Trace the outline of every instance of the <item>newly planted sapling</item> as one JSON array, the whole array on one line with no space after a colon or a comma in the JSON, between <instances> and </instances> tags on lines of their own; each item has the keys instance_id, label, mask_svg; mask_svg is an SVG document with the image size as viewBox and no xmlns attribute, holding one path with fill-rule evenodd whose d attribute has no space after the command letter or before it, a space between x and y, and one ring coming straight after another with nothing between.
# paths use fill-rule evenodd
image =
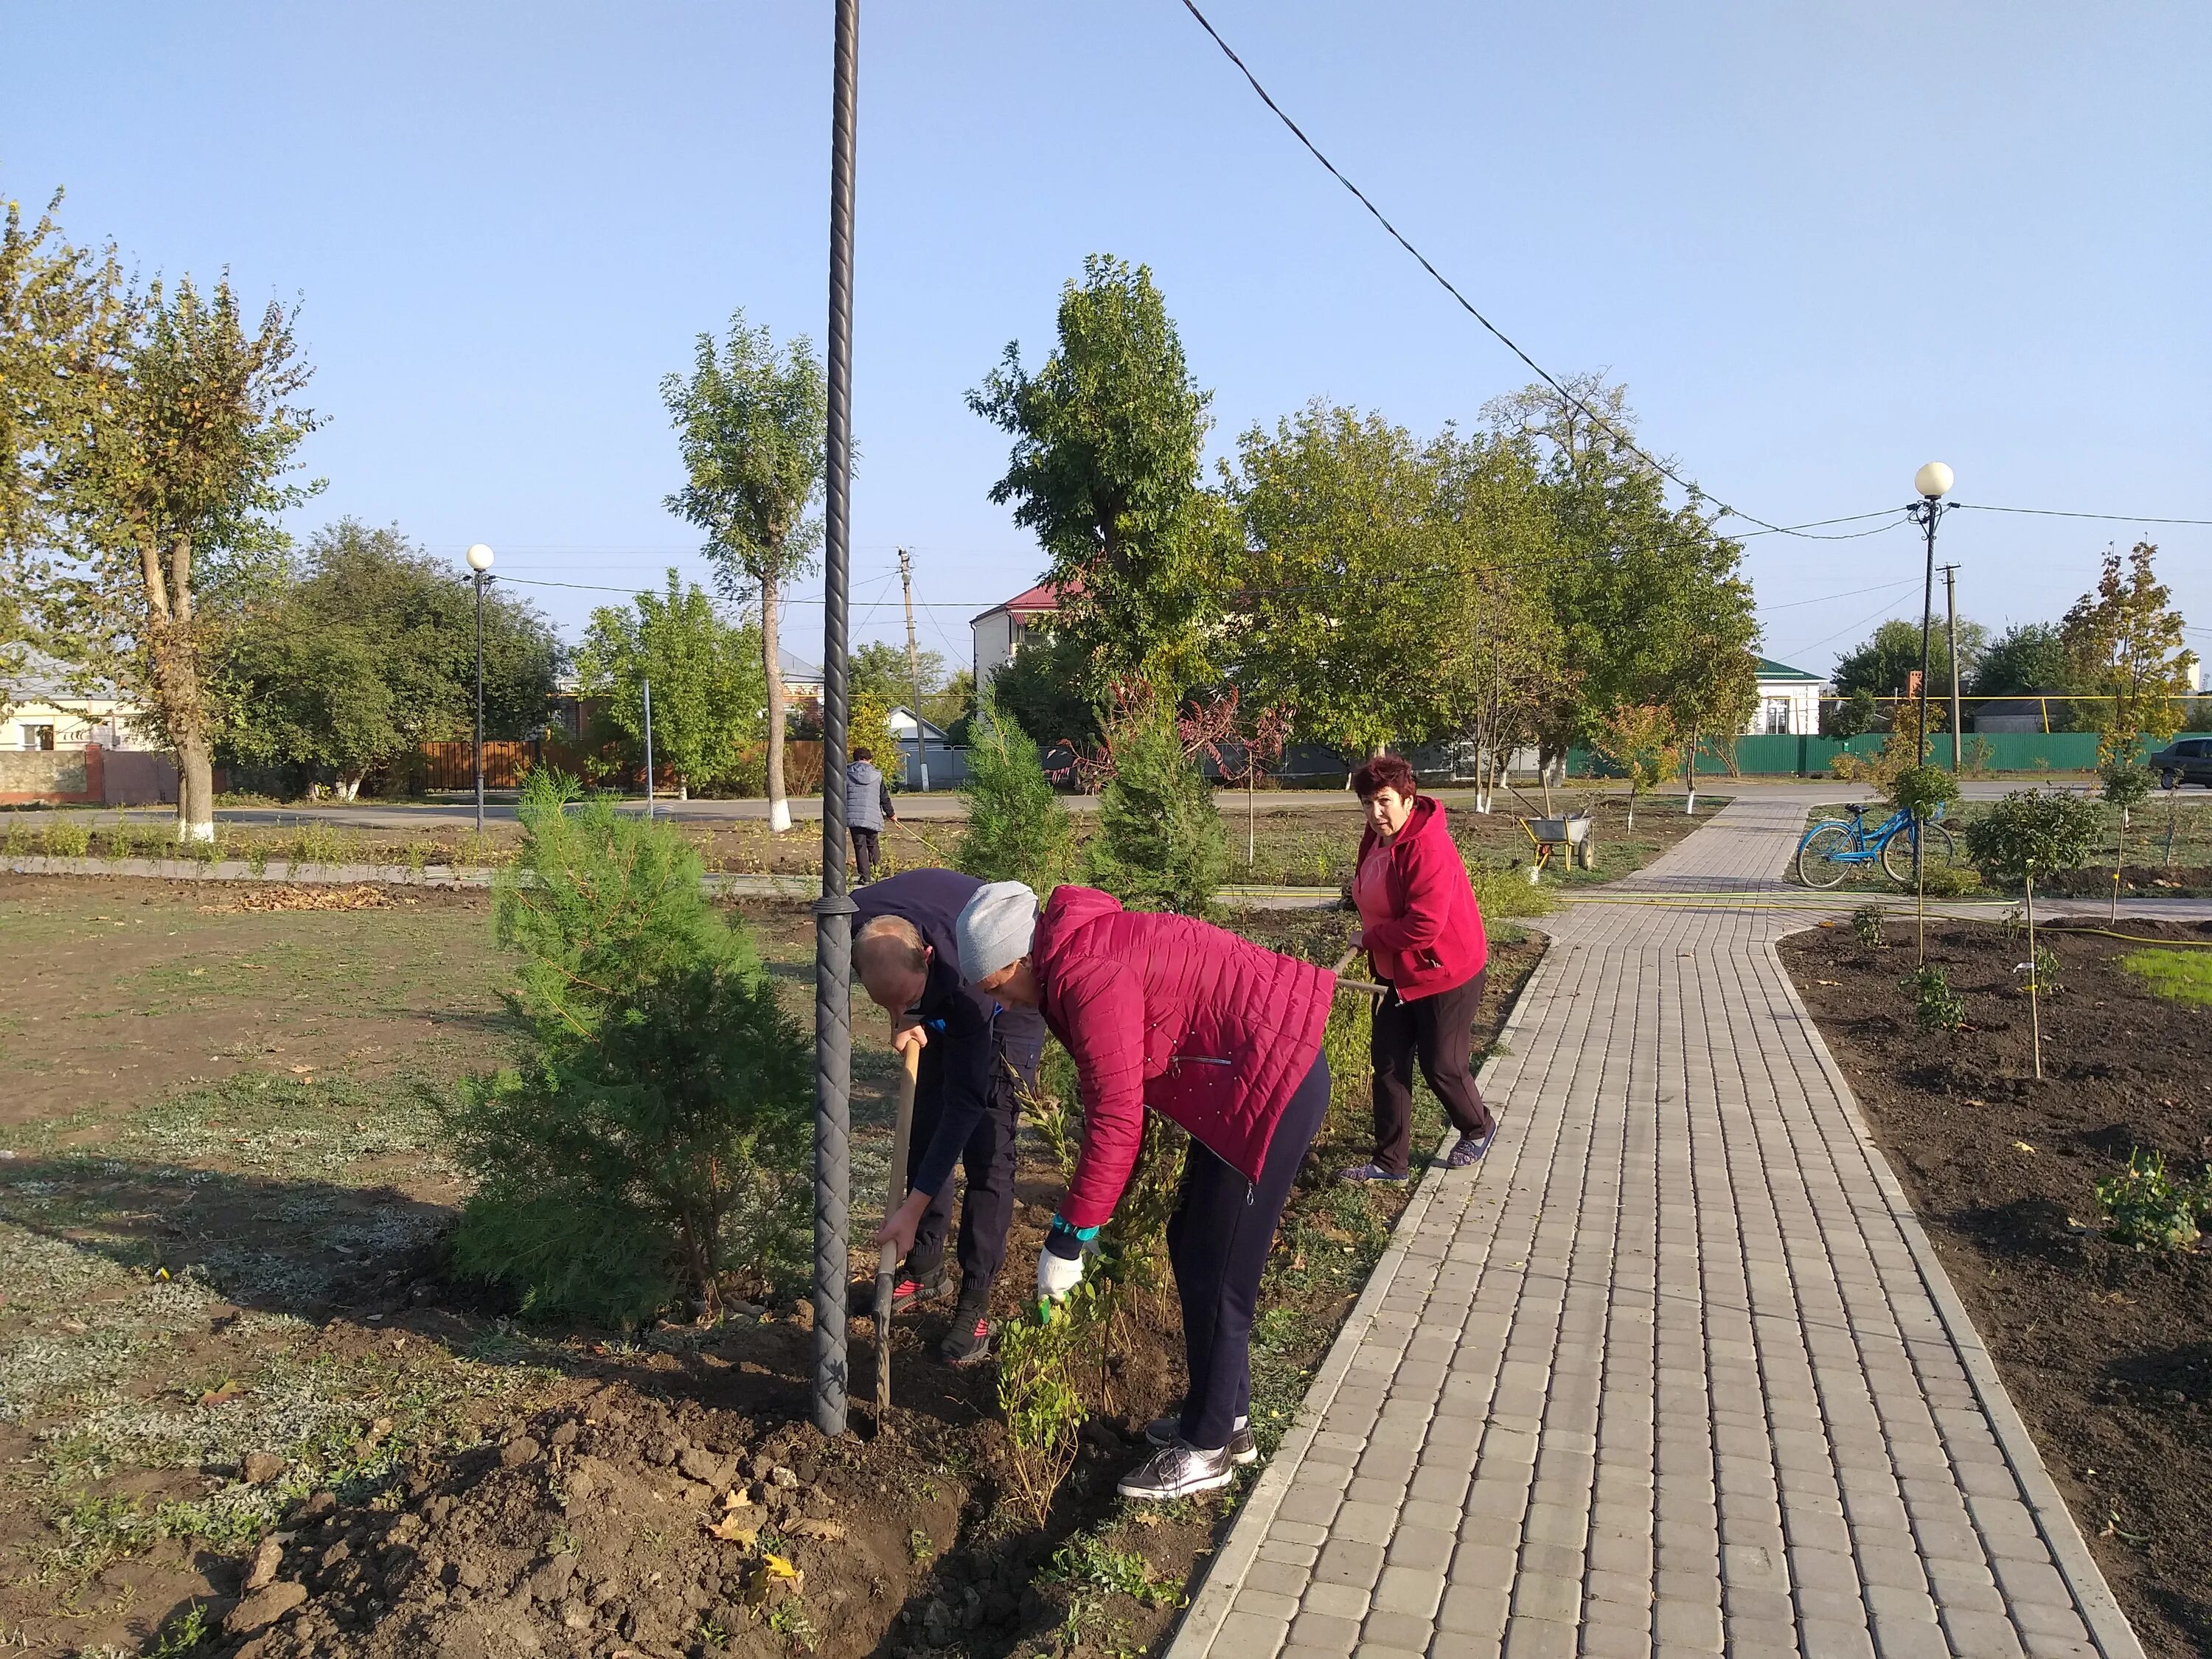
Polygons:
<instances>
[{"instance_id":1,"label":"newly planted sapling","mask_svg":"<svg viewBox=\"0 0 2212 1659\"><path fill-rule=\"evenodd\" d=\"M1966 1012L1965 1002L1950 985L1946 973L1940 965L1923 962L1899 983L1914 996L1916 1018L1922 1028L1954 1031L1965 1027Z\"/></svg>"},{"instance_id":2,"label":"newly planted sapling","mask_svg":"<svg viewBox=\"0 0 2212 1659\"><path fill-rule=\"evenodd\" d=\"M1853 911L1851 923L1856 936L1860 943L1872 949L1886 948L1884 912L1879 906L1865 906Z\"/></svg>"},{"instance_id":3,"label":"newly planted sapling","mask_svg":"<svg viewBox=\"0 0 2212 1659\"><path fill-rule=\"evenodd\" d=\"M1926 854L1929 836L1923 827L1934 822L1947 805L1958 799L1957 781L1944 769L1917 763L1897 771L1887 781L1885 790L1893 805L1911 817L1910 833L1913 836L1917 948L1924 963L1924 903L1926 894Z\"/></svg>"},{"instance_id":4,"label":"newly planted sapling","mask_svg":"<svg viewBox=\"0 0 2212 1659\"><path fill-rule=\"evenodd\" d=\"M2124 878L2126 835L2130 825L2132 811L2148 798L2154 785L2149 770L2117 755L2099 768L2102 797L2108 805L2118 808L2117 848L2109 917L2117 918L2118 890Z\"/></svg>"},{"instance_id":5,"label":"newly planted sapling","mask_svg":"<svg viewBox=\"0 0 2212 1659\"><path fill-rule=\"evenodd\" d=\"M2030 963L2037 959L2033 906L2035 878L2077 868L2088 856L2101 826L2097 805L2082 797L2033 790L2012 792L1965 830L1967 856L1990 883L2021 884ZM2033 1076L2041 1079L2039 1000L2042 989L2031 966L2029 986Z\"/></svg>"},{"instance_id":6,"label":"newly planted sapling","mask_svg":"<svg viewBox=\"0 0 2212 1659\"><path fill-rule=\"evenodd\" d=\"M2126 1172L2097 1182L2094 1193L2108 1232L2118 1242L2141 1251L2184 1249L2197 1243L2201 1221L2212 1212L2212 1168L2198 1182L2176 1182L2168 1175L2161 1152L2132 1149Z\"/></svg>"}]
</instances>

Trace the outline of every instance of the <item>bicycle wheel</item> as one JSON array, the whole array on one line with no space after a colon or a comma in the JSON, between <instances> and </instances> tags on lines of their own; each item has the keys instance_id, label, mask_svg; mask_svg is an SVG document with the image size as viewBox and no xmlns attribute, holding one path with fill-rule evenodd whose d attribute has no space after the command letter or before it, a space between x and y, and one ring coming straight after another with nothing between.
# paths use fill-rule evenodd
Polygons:
<instances>
[{"instance_id":1,"label":"bicycle wheel","mask_svg":"<svg viewBox=\"0 0 2212 1659\"><path fill-rule=\"evenodd\" d=\"M1827 888L1839 884L1854 867L1849 863L1838 861L1836 855L1854 851L1852 836L1849 826L1841 823L1826 823L1816 827L1802 842L1796 856L1798 877L1808 887Z\"/></svg>"},{"instance_id":2,"label":"bicycle wheel","mask_svg":"<svg viewBox=\"0 0 2212 1659\"><path fill-rule=\"evenodd\" d=\"M1917 825L1923 870L1953 867L1959 862L1956 841L1950 830L1940 823L1924 820ZM1914 885L1912 830L1907 828L1890 836L1881 846L1881 860L1885 873L1900 886L1910 889Z\"/></svg>"}]
</instances>

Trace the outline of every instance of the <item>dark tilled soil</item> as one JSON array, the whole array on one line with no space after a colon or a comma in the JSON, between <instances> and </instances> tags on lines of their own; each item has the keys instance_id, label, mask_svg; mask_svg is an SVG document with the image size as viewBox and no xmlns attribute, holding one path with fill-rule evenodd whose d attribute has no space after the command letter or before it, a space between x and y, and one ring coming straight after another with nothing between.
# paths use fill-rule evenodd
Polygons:
<instances>
[{"instance_id":1,"label":"dark tilled soil","mask_svg":"<svg viewBox=\"0 0 2212 1659\"><path fill-rule=\"evenodd\" d=\"M1886 949L1869 949L1846 927L1815 930L1783 941L1782 954L1930 1236L2091 1547L2149 1653L2212 1655L2212 1253L2140 1254L2101 1233L2094 1183L2125 1169L2131 1147L2162 1150L2170 1170L2193 1176L2212 1153L2212 1020L2205 1011L2160 999L2114 963L2139 944L2087 932L2038 928L2062 964L2062 990L2044 1001L2045 1081L2032 1079L2028 1009L2013 968L2027 957L2025 940L1995 926L1943 924L1929 930L1927 952L1965 997L1971 1029L1959 1035L1922 1032L1900 980L1914 965L1911 923L1889 925ZM2112 930L2151 939L2212 939L2212 927L2122 917Z\"/></svg>"}]
</instances>

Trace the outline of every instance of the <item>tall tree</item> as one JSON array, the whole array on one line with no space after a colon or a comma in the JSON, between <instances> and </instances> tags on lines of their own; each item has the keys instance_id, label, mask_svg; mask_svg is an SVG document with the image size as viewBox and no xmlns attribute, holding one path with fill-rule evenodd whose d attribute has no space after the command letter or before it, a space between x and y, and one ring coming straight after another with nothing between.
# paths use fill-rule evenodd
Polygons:
<instances>
[{"instance_id":1,"label":"tall tree","mask_svg":"<svg viewBox=\"0 0 2212 1659\"><path fill-rule=\"evenodd\" d=\"M2033 623L2012 626L1984 647L1974 665L1969 689L1975 696L2002 696L2074 690L2077 671L2060 628L2047 623Z\"/></svg>"},{"instance_id":2,"label":"tall tree","mask_svg":"<svg viewBox=\"0 0 2212 1659\"><path fill-rule=\"evenodd\" d=\"M862 645L851 654L848 683L854 696L866 692L880 697L888 707L908 707L917 700L913 668L905 648L876 640ZM921 681L921 696L926 701L945 684L945 655L934 650L923 649L916 652Z\"/></svg>"},{"instance_id":3,"label":"tall tree","mask_svg":"<svg viewBox=\"0 0 2212 1659\"><path fill-rule=\"evenodd\" d=\"M2115 550L2106 551L2097 589L2082 596L2063 618L2060 631L2087 690L2098 694L2100 760L2134 760L2144 737L2162 740L2179 730L2191 691L2181 613L2172 605L2170 589L2155 577L2156 545L2139 541L2124 560Z\"/></svg>"},{"instance_id":4,"label":"tall tree","mask_svg":"<svg viewBox=\"0 0 2212 1659\"><path fill-rule=\"evenodd\" d=\"M1438 617L1450 613L1463 579L1439 507L1436 459L1405 428L1317 399L1269 431L1256 425L1243 436L1231 493L1245 528L1244 583L1230 624L1240 692L1261 702L1291 707L1299 732L1308 738L1362 755L1425 740L1440 727L1454 697L1444 679L1457 654Z\"/></svg>"},{"instance_id":5,"label":"tall tree","mask_svg":"<svg viewBox=\"0 0 2212 1659\"><path fill-rule=\"evenodd\" d=\"M1017 343L1007 345L1001 362L968 398L971 408L1014 437L1009 470L991 492L994 501L1015 504L1015 521L1036 533L1063 603L1054 627L1082 657L1085 696L1099 707L1114 681L1139 678L1163 686L1170 698L1206 672L1207 629L1217 612L1216 574L1234 529L1224 503L1200 484L1210 393L1198 388L1150 270L1097 253L1085 258L1083 280L1065 284L1058 313L1058 346L1034 376L1024 368Z\"/></svg>"},{"instance_id":6,"label":"tall tree","mask_svg":"<svg viewBox=\"0 0 2212 1659\"><path fill-rule=\"evenodd\" d=\"M650 682L654 760L672 769L680 795L688 796L689 787L722 780L736 770L744 752L762 729L766 697L758 629L731 624L718 614L708 595L695 585L684 585L672 568L663 593L640 592L629 608L602 607L594 611L576 666L586 694L606 697L615 725L641 743L645 731L645 684Z\"/></svg>"},{"instance_id":7,"label":"tall tree","mask_svg":"<svg viewBox=\"0 0 2212 1659\"><path fill-rule=\"evenodd\" d=\"M1868 639L1838 657L1833 678L1838 696L1848 696L1862 690L1881 697L1905 696L1921 663L1922 633L1918 622L1893 617L1879 624ZM1948 696L1951 668L1949 646L1940 618L1929 642L1931 702ZM1981 624L1962 619L1958 629L1962 681L1972 680L1985 645L1988 630Z\"/></svg>"},{"instance_id":8,"label":"tall tree","mask_svg":"<svg viewBox=\"0 0 2212 1659\"><path fill-rule=\"evenodd\" d=\"M813 568L823 527L808 512L825 477L826 387L823 368L806 335L793 335L780 350L766 327L749 328L739 309L719 351L710 335L698 336L691 376L669 375L660 385L663 399L676 425L689 483L666 501L670 510L707 532L706 548L726 598L759 605L763 672L767 697L767 781L772 830L781 833L792 826L784 781L785 694L779 665L781 588L785 582Z\"/></svg>"},{"instance_id":9,"label":"tall tree","mask_svg":"<svg viewBox=\"0 0 2212 1659\"><path fill-rule=\"evenodd\" d=\"M312 372L297 355L292 313L273 301L251 329L226 278L205 295L187 277L170 289L158 281L131 301L128 335L88 367L88 382L59 412L67 424L49 428L57 462L52 472L68 532L36 572L48 635L70 660L139 695L179 757L180 839L213 839L212 756L224 713L212 696L208 673L240 600L276 580L283 544L273 517L320 487L283 483L317 418L295 401Z\"/></svg>"},{"instance_id":10,"label":"tall tree","mask_svg":"<svg viewBox=\"0 0 2212 1659\"><path fill-rule=\"evenodd\" d=\"M331 772L341 798L353 799L372 771L392 765L425 743L459 738L471 730L474 715L477 618L472 586L459 570L428 555L395 527L374 527L349 517L316 533L306 551L303 572L271 602L257 605L231 629L216 678L226 690L232 716L222 749L241 759ZM495 738L534 736L546 720L561 649L551 628L530 603L493 588L483 617L486 734Z\"/></svg>"},{"instance_id":11,"label":"tall tree","mask_svg":"<svg viewBox=\"0 0 2212 1659\"><path fill-rule=\"evenodd\" d=\"M64 197L58 190L37 221L26 228L19 202L9 200L0 233L0 710L8 707L12 684L27 667L34 619L29 562L66 532L66 470L95 405L99 372L118 354L127 335L131 308L112 246L86 249L70 243L58 219Z\"/></svg>"}]
</instances>

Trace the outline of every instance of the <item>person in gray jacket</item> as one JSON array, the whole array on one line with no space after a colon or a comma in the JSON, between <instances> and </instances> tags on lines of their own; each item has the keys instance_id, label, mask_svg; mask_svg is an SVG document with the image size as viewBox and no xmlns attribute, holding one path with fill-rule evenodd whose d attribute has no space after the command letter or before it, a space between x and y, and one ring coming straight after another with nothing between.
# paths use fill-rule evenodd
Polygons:
<instances>
[{"instance_id":1,"label":"person in gray jacket","mask_svg":"<svg viewBox=\"0 0 2212 1659\"><path fill-rule=\"evenodd\" d=\"M886 822L897 822L885 777L872 763L872 750L864 747L854 750L847 770L846 794L848 826L853 845L858 885L872 881L878 856L880 834Z\"/></svg>"}]
</instances>

